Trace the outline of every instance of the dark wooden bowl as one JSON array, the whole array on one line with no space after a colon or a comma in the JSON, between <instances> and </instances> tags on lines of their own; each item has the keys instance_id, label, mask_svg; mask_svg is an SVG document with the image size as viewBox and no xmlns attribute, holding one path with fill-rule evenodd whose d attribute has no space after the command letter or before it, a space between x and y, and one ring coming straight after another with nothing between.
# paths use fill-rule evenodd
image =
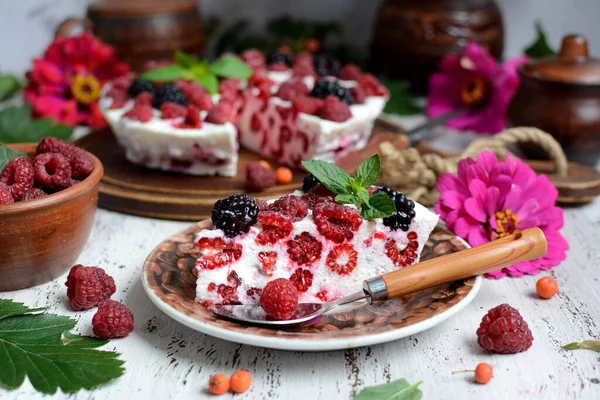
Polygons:
<instances>
[{"instance_id":1,"label":"dark wooden bowl","mask_svg":"<svg viewBox=\"0 0 600 400\"><path fill-rule=\"evenodd\" d=\"M86 243L92 228L98 200L98 186L103 174L103 165L94 155L90 154L94 162L94 170L91 175L76 185L60 192L35 200L0 206L0 292L21 289L37 285L53 279L62 274L74 264ZM18 151L35 154L36 144L20 144L8 146Z\"/></svg>"}]
</instances>

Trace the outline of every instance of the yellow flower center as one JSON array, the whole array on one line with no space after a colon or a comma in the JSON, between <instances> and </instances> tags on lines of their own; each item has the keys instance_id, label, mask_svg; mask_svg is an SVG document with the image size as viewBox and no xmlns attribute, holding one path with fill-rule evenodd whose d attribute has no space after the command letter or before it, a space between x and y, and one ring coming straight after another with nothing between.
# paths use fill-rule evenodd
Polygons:
<instances>
[{"instance_id":1,"label":"yellow flower center","mask_svg":"<svg viewBox=\"0 0 600 400\"><path fill-rule=\"evenodd\" d=\"M507 208L504 212L501 211L495 212L496 222L497 227L495 232L498 238L501 238L512 234L518 232L517 226L519 221L518 217L514 214L513 214L511 209Z\"/></svg>"},{"instance_id":2,"label":"yellow flower center","mask_svg":"<svg viewBox=\"0 0 600 400\"><path fill-rule=\"evenodd\" d=\"M86 104L90 104L95 102L99 98L101 86L99 82L93 75L89 74L87 75L76 75L71 85L71 92L73 96L79 103Z\"/></svg>"},{"instance_id":3,"label":"yellow flower center","mask_svg":"<svg viewBox=\"0 0 600 400\"><path fill-rule=\"evenodd\" d=\"M480 76L476 75L463 82L460 93L461 100L467 107L474 108L481 106L487 101L490 89L488 81Z\"/></svg>"}]
</instances>

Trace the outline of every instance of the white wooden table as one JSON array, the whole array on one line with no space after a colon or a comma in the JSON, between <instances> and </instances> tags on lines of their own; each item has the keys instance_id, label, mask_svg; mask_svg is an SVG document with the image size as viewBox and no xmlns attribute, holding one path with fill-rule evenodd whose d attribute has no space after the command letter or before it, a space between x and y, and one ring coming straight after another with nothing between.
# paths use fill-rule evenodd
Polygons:
<instances>
[{"instance_id":1,"label":"white wooden table","mask_svg":"<svg viewBox=\"0 0 600 400\"><path fill-rule=\"evenodd\" d=\"M145 258L156 245L169 236L187 227L189 223L155 220L123 215L98 209L92 235L77 262L102 267L115 278L118 289L113 297L130 306L135 317L135 330L128 338L112 341L107 347L122 353L126 369L125 375L102 388L67 396L59 392L55 398L86 399L202 399L210 396L206 390L208 377L216 373L229 373L241 368L250 370L254 380L251 390L242 395L225 395L219 398L276 399L349 399L364 387L383 383L404 377L412 383L422 380L423 399L600 399L600 353L585 350L571 351L561 350L561 344L588 339L600 339L600 199L584 207L566 209L563 233L571 245L566 262L547 273L559 281L560 293L551 300L539 300L535 294L535 282L541 276L485 281L477 298L454 318L425 332L396 342L356 349L323 353L309 353L276 351L227 342L194 331L170 319L152 304L142 289L140 271ZM477 346L475 332L483 315L491 308L505 302L519 309L530 326L535 339L533 347L524 353L513 355L489 355ZM49 306L51 312L74 316L79 320L78 332L91 335L92 312L71 312L66 306L65 275L52 282L30 289L0 294L0 298L10 298L34 306ZM479 361L494 365L494 378L487 386L473 383L471 374L451 375L451 371L474 367ZM27 381L20 389L10 392L0 388L0 399L5 400L25 400L42 398Z\"/></svg>"}]
</instances>

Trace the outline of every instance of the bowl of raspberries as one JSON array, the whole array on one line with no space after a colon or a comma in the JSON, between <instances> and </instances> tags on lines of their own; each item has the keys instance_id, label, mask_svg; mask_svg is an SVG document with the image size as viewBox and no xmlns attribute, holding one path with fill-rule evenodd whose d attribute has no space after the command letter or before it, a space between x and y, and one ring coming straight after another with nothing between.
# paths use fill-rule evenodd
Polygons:
<instances>
[{"instance_id":1,"label":"bowl of raspberries","mask_svg":"<svg viewBox=\"0 0 600 400\"><path fill-rule=\"evenodd\" d=\"M56 138L44 137L39 143L10 145L6 162L0 169L0 292L19 289L41 284L59 276L75 263L87 240L91 231L97 206L99 183L103 174L102 164L95 156L75 146Z\"/></svg>"}]
</instances>

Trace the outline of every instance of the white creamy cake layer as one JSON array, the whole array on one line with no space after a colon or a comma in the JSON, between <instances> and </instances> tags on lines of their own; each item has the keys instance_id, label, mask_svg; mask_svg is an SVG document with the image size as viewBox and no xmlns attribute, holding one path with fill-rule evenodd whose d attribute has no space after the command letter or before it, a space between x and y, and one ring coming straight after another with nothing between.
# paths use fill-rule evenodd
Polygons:
<instances>
[{"instance_id":1,"label":"white creamy cake layer","mask_svg":"<svg viewBox=\"0 0 600 400\"><path fill-rule=\"evenodd\" d=\"M270 281L277 278L290 278L299 269L309 271L312 276L312 283L305 292L300 292L299 302L317 302L330 301L361 290L363 281L367 279L404 267L394 263L388 254L393 244L400 253L405 250L409 242L409 235L417 235L416 255L411 264L417 262L424 245L438 221L438 216L419 204L415 204L416 215L407 232L400 230L393 231L383 224L383 220L363 221L358 231L354 233L353 239L342 244L335 243L320 234L313 220L311 210L304 219L293 223L293 232L287 237L272 245L259 245L255 240L262 229L259 223L251 227L248 233L232 238L226 238L220 229L204 230L197 235L196 243L205 238L221 238L241 246L241 256L230 264L220 268L210 269L197 268L197 301L218 304L224 301L216 288L220 285L229 286L228 277L236 276L239 287L230 290L237 291L235 299L243 304L258 302L255 289L261 289ZM288 256L288 241L303 232L307 232L322 243L322 249L319 258L310 265L299 265ZM356 252L356 267L347 275L338 273L327 265L328 254L336 254L335 249L340 246L348 246ZM270 277L264 272L259 257L260 252L277 252L277 261ZM350 259L345 252L336 261L343 264Z\"/></svg>"}]
</instances>

